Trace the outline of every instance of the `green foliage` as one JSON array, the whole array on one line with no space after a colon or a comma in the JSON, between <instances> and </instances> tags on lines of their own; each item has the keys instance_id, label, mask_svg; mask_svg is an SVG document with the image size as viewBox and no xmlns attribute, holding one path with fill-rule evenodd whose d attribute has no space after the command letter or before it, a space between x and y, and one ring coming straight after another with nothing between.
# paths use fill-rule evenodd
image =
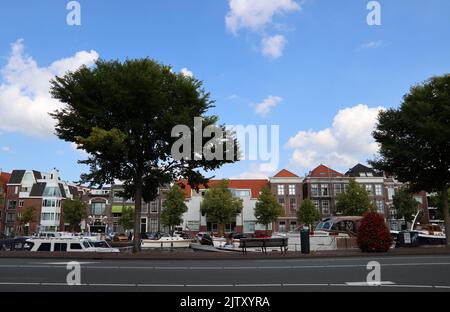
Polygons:
<instances>
[{"instance_id":1,"label":"green foliage","mask_svg":"<svg viewBox=\"0 0 450 312\"><path fill-rule=\"evenodd\" d=\"M122 214L120 218L119 219L118 224L125 230L129 230L133 229L135 222L135 209L132 207L123 207Z\"/></svg>"},{"instance_id":2,"label":"green foliage","mask_svg":"<svg viewBox=\"0 0 450 312\"><path fill-rule=\"evenodd\" d=\"M406 189L400 189L398 193L394 195L393 200L394 207L397 211L397 216L400 218L404 218L406 222L411 222L414 220L414 216L417 212L419 203L415 200L410 192Z\"/></svg>"},{"instance_id":3,"label":"green foliage","mask_svg":"<svg viewBox=\"0 0 450 312\"><path fill-rule=\"evenodd\" d=\"M185 202L185 195L178 185L174 185L165 195L163 204L163 208L161 214L161 223L164 225L169 227L172 235L173 235L173 227L178 225L183 222L182 218L183 214L187 212L188 208Z\"/></svg>"},{"instance_id":4,"label":"green foliage","mask_svg":"<svg viewBox=\"0 0 450 312\"><path fill-rule=\"evenodd\" d=\"M305 199L300 207L297 211L297 219L299 223L305 225L310 226L319 221L321 217L320 213L316 208L313 203L311 199L307 198L308 199Z\"/></svg>"},{"instance_id":5,"label":"green foliage","mask_svg":"<svg viewBox=\"0 0 450 312\"><path fill-rule=\"evenodd\" d=\"M36 208L33 206L28 206L22 214L18 215L16 215L16 223L19 229L18 233L23 234L23 227L27 224L31 223L36 222L36 216L35 218Z\"/></svg>"},{"instance_id":6,"label":"green foliage","mask_svg":"<svg viewBox=\"0 0 450 312\"><path fill-rule=\"evenodd\" d=\"M448 209L448 191L450 184L450 74L434 77L422 84L413 86L409 93L405 95L400 109L390 109L379 114L377 127L373 134L376 142L380 144L380 157L370 163L376 168L394 174L399 181L409 183L411 191L416 192L422 191L433 192L440 192L443 199L444 209L443 209L446 229L450 229L450 215ZM450 245L450 231L446 231L447 241Z\"/></svg>"},{"instance_id":7,"label":"green foliage","mask_svg":"<svg viewBox=\"0 0 450 312\"><path fill-rule=\"evenodd\" d=\"M62 208L64 215L64 221L71 226L73 230L80 224L82 220L87 218L87 211L86 204L78 198L72 199L65 199L62 204Z\"/></svg>"},{"instance_id":8,"label":"green foliage","mask_svg":"<svg viewBox=\"0 0 450 312\"><path fill-rule=\"evenodd\" d=\"M262 189L255 207L254 213L258 223L264 225L268 231L268 225L276 221L278 217L284 215L284 209L279 203L276 197L272 193L268 187L261 188Z\"/></svg>"},{"instance_id":9,"label":"green foliage","mask_svg":"<svg viewBox=\"0 0 450 312\"><path fill-rule=\"evenodd\" d=\"M96 185L111 184L117 179L124 182L123 197L136 199L136 210L141 211L141 197L148 203L156 198L158 187L182 178L186 178L191 187L196 188L200 184L205 184L209 181L201 174L201 170L214 170L226 163L234 163L238 158L237 140L229 133L224 143L223 137L211 138L200 136L200 143L203 148L207 142L223 147L223 157L213 159L197 158L194 142L189 142L189 147L182 150L186 157L179 158L172 155L172 148L185 134L171 133L175 126L185 125L193 135L209 126L227 133L224 125L218 125L218 116L206 115L213 103L209 94L204 91L202 82L194 78L186 77L180 73L174 73L171 68L150 59L146 58L124 61L126 62L98 60L93 68L83 67L62 77L56 77L52 82L51 95L66 105L51 115L57 120L56 133L60 139L74 143L89 154L88 159L79 162L90 167L90 172L82 175L81 181ZM135 216L134 252L139 251L140 216L137 212ZM194 117L203 117L202 127L194 127ZM225 142L234 142L234 146L229 144Z\"/></svg>"},{"instance_id":10,"label":"green foliage","mask_svg":"<svg viewBox=\"0 0 450 312\"><path fill-rule=\"evenodd\" d=\"M337 197L337 211L344 215L351 216L362 216L366 212L374 210L373 205L365 188L357 183L354 179L350 179L349 187L347 192L339 194Z\"/></svg>"},{"instance_id":11,"label":"green foliage","mask_svg":"<svg viewBox=\"0 0 450 312\"><path fill-rule=\"evenodd\" d=\"M201 204L201 213L207 215L208 220L219 224L219 236L223 235L224 229L224 225L235 221L236 216L242 211L243 205L242 199L234 197L230 190L228 188L229 182L226 180L222 180L219 185L206 191L204 198Z\"/></svg>"},{"instance_id":12,"label":"green foliage","mask_svg":"<svg viewBox=\"0 0 450 312\"><path fill-rule=\"evenodd\" d=\"M442 195L442 193L437 193L429 197L429 203L428 203L430 207L436 207L437 209L436 214L436 218L440 220L443 220L444 218L444 212L443 214L444 208L444 201ZM450 188L448 191L448 195L450 198Z\"/></svg>"}]
</instances>

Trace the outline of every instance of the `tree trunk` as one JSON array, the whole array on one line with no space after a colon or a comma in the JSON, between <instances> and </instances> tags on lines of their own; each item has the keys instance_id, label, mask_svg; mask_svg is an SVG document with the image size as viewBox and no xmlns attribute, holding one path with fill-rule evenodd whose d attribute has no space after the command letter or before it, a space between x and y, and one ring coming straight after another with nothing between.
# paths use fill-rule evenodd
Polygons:
<instances>
[{"instance_id":1,"label":"tree trunk","mask_svg":"<svg viewBox=\"0 0 450 312\"><path fill-rule=\"evenodd\" d=\"M133 236L134 234L133 243L133 253L137 253L141 250L140 235L140 224L142 200L142 189L143 187L142 176L143 175L139 174L138 175L135 182L136 191L135 189L135 214L134 231Z\"/></svg>"},{"instance_id":2,"label":"tree trunk","mask_svg":"<svg viewBox=\"0 0 450 312\"><path fill-rule=\"evenodd\" d=\"M222 224L222 223L217 226L219 226L218 231L218 237L222 237L224 236L224 232L225 224Z\"/></svg>"},{"instance_id":3,"label":"tree trunk","mask_svg":"<svg viewBox=\"0 0 450 312\"><path fill-rule=\"evenodd\" d=\"M445 225L445 229L447 244L448 247L450 247L450 221L449 206L448 202L449 198L448 193L448 189L449 188L445 187L442 192L443 208L444 211L443 212Z\"/></svg>"}]
</instances>

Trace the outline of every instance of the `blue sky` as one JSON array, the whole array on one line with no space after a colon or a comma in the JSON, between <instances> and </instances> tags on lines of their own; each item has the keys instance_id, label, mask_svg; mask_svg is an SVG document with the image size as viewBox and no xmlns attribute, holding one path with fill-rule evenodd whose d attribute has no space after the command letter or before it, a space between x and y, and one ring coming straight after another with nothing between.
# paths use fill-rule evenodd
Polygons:
<instances>
[{"instance_id":1,"label":"blue sky","mask_svg":"<svg viewBox=\"0 0 450 312\"><path fill-rule=\"evenodd\" d=\"M369 26L366 21L368 0L327 1L323 0L215 0L125 1L81 0L81 26L68 26L66 22L68 0L44 1L6 0L0 3L0 130L0 168L6 172L19 167L47 171L54 167L59 168L64 179L77 180L84 168L76 164L76 160L83 158L83 154L50 134L47 126L51 124L41 113L48 108L45 96L47 75L91 61L98 55L105 59L123 59L148 56L171 65L176 72L185 68L202 80L216 102L212 113L220 115L220 122L235 125L280 125L280 159L278 168L266 168L259 162L246 161L224 167L215 174L219 177L261 177L271 175L275 169L287 168L302 176L321 162L343 171L358 161L364 162L376 153L376 147L370 137L378 110L398 106L411 85L421 82L432 76L450 72L450 2L446 0L381 0L381 26ZM54 63L63 59L67 62Z\"/></svg>"}]
</instances>

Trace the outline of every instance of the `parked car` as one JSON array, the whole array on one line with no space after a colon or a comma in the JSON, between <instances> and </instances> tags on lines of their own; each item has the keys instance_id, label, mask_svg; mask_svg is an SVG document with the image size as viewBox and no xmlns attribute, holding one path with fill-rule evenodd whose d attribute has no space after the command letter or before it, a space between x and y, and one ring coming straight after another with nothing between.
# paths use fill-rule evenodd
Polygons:
<instances>
[{"instance_id":1,"label":"parked car","mask_svg":"<svg viewBox=\"0 0 450 312\"><path fill-rule=\"evenodd\" d=\"M128 236L126 234L122 233L120 234L115 234L113 238L113 241L116 242L128 242L129 240Z\"/></svg>"}]
</instances>

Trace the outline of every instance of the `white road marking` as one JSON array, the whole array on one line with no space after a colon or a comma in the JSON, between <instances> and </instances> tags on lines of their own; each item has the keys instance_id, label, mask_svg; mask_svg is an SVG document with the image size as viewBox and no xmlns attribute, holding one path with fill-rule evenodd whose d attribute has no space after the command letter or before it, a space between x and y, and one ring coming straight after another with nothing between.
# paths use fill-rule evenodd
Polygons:
<instances>
[{"instance_id":1,"label":"white road marking","mask_svg":"<svg viewBox=\"0 0 450 312\"><path fill-rule=\"evenodd\" d=\"M314 287L329 286L329 284L283 284L283 286L288 287L310 287L308 286Z\"/></svg>"},{"instance_id":2,"label":"white road marking","mask_svg":"<svg viewBox=\"0 0 450 312\"><path fill-rule=\"evenodd\" d=\"M347 282L346 285L351 286L367 286L371 287L375 286L392 285L396 284L390 281L383 281L381 282L376 282L372 283L364 282Z\"/></svg>"}]
</instances>

